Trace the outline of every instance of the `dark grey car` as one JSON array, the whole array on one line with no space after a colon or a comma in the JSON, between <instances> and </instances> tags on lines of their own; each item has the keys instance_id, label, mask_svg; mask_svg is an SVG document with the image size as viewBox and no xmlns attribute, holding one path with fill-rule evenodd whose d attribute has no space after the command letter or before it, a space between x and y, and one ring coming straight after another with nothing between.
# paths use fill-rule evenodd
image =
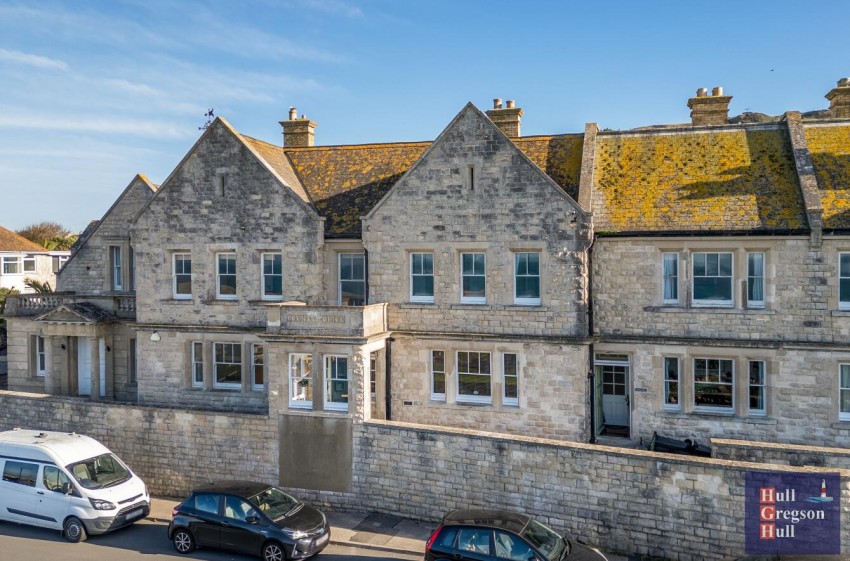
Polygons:
<instances>
[{"instance_id":1,"label":"dark grey car","mask_svg":"<svg viewBox=\"0 0 850 561\"><path fill-rule=\"evenodd\" d=\"M455 510L446 515L437 529L433 532L426 545L425 561L606 561L606 557L599 551L563 537L527 515L499 510Z\"/></svg>"},{"instance_id":2,"label":"dark grey car","mask_svg":"<svg viewBox=\"0 0 850 561\"><path fill-rule=\"evenodd\" d=\"M321 552L329 542L330 529L323 513L294 498L276 487L261 483L238 481L222 481L197 488L172 512L172 520L168 528L168 536L177 551L184 554L189 553L197 547L208 547L261 556L264 561L284 561L290 559L303 559Z\"/></svg>"}]
</instances>

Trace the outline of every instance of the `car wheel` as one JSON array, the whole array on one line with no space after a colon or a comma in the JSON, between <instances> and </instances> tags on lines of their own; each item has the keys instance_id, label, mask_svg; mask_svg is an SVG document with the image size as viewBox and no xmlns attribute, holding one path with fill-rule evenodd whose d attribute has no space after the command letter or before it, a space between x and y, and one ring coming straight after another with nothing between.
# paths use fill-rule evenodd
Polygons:
<instances>
[{"instance_id":1,"label":"car wheel","mask_svg":"<svg viewBox=\"0 0 850 561\"><path fill-rule=\"evenodd\" d=\"M286 561L286 555L281 545L276 542L270 542L265 544L262 551L262 557L263 561Z\"/></svg>"},{"instance_id":2,"label":"car wheel","mask_svg":"<svg viewBox=\"0 0 850 561\"><path fill-rule=\"evenodd\" d=\"M189 531L183 528L179 528L174 534L172 538L172 542L175 549L182 554L187 554L194 550L195 546L193 537Z\"/></svg>"},{"instance_id":3,"label":"car wheel","mask_svg":"<svg viewBox=\"0 0 850 561\"><path fill-rule=\"evenodd\" d=\"M82 522L77 517L70 517L63 523L63 536L68 542L76 543L84 541L87 536L85 528Z\"/></svg>"}]
</instances>

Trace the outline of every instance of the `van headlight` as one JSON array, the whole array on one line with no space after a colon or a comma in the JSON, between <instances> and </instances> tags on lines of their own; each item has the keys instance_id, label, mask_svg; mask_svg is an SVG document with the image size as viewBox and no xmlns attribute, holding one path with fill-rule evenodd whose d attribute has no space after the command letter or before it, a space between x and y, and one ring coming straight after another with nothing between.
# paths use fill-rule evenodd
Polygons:
<instances>
[{"instance_id":1,"label":"van headlight","mask_svg":"<svg viewBox=\"0 0 850 561\"><path fill-rule=\"evenodd\" d=\"M89 498L90 503L95 509L100 510L113 510L117 507L113 503L104 500Z\"/></svg>"}]
</instances>

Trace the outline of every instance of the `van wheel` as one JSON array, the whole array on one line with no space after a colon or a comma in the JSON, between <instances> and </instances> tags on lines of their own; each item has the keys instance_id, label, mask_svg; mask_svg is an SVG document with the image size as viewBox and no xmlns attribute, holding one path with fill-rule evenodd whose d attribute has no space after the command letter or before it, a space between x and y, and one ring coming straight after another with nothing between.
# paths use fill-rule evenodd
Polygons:
<instances>
[{"instance_id":1,"label":"van wheel","mask_svg":"<svg viewBox=\"0 0 850 561\"><path fill-rule=\"evenodd\" d=\"M193 537L189 531L183 528L180 528L174 534L172 540L174 547L180 554L187 554L194 550L195 546Z\"/></svg>"},{"instance_id":2,"label":"van wheel","mask_svg":"<svg viewBox=\"0 0 850 561\"><path fill-rule=\"evenodd\" d=\"M63 536L68 542L77 543L86 540L87 536L85 528L82 522L77 517L70 517L64 522L63 529Z\"/></svg>"},{"instance_id":3,"label":"van wheel","mask_svg":"<svg viewBox=\"0 0 850 561\"><path fill-rule=\"evenodd\" d=\"M286 561L286 556L282 547L278 542L270 542L265 544L262 551L262 557L263 561Z\"/></svg>"}]
</instances>

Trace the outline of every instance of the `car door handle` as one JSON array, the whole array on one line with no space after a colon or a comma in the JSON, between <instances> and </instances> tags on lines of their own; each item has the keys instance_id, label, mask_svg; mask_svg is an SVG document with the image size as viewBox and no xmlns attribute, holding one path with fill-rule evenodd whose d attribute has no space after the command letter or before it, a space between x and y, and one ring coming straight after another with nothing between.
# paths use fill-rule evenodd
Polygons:
<instances>
[{"instance_id":1,"label":"car door handle","mask_svg":"<svg viewBox=\"0 0 850 561\"><path fill-rule=\"evenodd\" d=\"M37 494L40 495L44 495L44 492L40 491L37 491Z\"/></svg>"}]
</instances>

